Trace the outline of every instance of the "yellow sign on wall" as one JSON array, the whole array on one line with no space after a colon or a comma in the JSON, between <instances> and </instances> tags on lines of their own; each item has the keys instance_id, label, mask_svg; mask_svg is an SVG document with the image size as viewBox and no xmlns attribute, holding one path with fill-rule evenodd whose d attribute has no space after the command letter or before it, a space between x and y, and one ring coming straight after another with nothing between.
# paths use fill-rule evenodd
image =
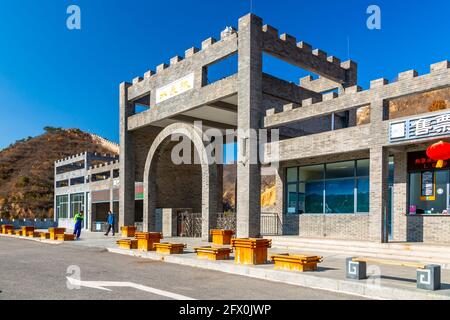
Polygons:
<instances>
[{"instance_id":1,"label":"yellow sign on wall","mask_svg":"<svg viewBox=\"0 0 450 320\"><path fill-rule=\"evenodd\" d=\"M169 84L156 90L156 104L160 103L181 94L186 92L194 88L194 72L188 75Z\"/></svg>"}]
</instances>

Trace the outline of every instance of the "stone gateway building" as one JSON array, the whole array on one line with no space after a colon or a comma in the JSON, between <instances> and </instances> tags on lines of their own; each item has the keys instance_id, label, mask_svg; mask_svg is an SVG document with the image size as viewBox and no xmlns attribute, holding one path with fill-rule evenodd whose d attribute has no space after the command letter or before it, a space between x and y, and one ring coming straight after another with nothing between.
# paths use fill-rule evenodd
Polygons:
<instances>
[{"instance_id":1,"label":"stone gateway building","mask_svg":"<svg viewBox=\"0 0 450 320\"><path fill-rule=\"evenodd\" d=\"M287 34L281 34L273 27L263 24L262 18L249 14L239 19L238 28L226 28L217 42L213 37L202 42L201 49L193 48L186 50L184 57L174 56L168 64L163 64L128 83L120 84L120 158L119 225L133 225L137 220L135 200L135 183L143 182L143 230L150 231L173 230L178 207L202 214L202 237L208 239L209 230L217 226L217 214L222 211L222 165L214 163L175 164L171 156L178 143L174 136L188 137L197 157L206 158L208 143L204 138L205 129L216 128L225 133L238 129L235 138L238 150L236 216L237 237L257 237L261 235L261 170L270 163L277 163L277 220L282 227L280 234L311 238L323 238L379 242L400 241L450 244L450 160L441 169L424 151L435 142L450 140L450 63L445 61L431 65L430 73L420 76L413 70L403 72L390 84L385 78L371 81L369 90L362 90L357 84L357 64L352 61L344 62ZM265 57L279 59L312 74L295 84L263 72ZM252 129L276 129L279 137L252 148L258 138L248 132ZM223 77L215 78L214 68L227 61L236 61L236 69ZM264 155L260 162L254 162L260 152ZM203 130L193 124L202 120Z\"/></svg>"}]
</instances>

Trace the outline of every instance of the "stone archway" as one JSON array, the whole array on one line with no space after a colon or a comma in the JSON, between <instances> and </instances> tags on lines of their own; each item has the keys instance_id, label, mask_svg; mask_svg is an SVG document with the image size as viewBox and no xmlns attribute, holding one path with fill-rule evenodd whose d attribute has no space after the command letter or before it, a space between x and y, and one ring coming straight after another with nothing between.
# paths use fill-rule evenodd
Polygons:
<instances>
[{"instance_id":1,"label":"stone archway","mask_svg":"<svg viewBox=\"0 0 450 320\"><path fill-rule=\"evenodd\" d=\"M155 231L157 194L156 190L157 164L158 158L161 153L171 142L172 135L183 135L191 140L200 159L201 173L202 178L201 193L202 235L202 240L209 240L209 230L216 227L217 213L217 169L216 164L210 161L207 153L202 131L194 126L189 124L181 123L175 123L163 129L155 139L149 151L145 165L144 174L144 197L143 224L144 231Z\"/></svg>"}]
</instances>

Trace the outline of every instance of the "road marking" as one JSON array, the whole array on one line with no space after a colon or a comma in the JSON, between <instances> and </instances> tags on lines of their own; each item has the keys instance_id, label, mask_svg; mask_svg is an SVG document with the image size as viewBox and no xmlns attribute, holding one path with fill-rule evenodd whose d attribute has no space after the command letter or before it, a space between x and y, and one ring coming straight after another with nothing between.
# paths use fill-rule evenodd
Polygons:
<instances>
[{"instance_id":1,"label":"road marking","mask_svg":"<svg viewBox=\"0 0 450 320\"><path fill-rule=\"evenodd\" d=\"M68 284L74 287L84 287L102 290L107 291L113 291L105 287L129 287L146 292L155 294L161 296L167 297L176 300L196 300L196 299L182 295L162 290L142 285L130 282L123 282L101 281L83 281L69 277L67 277Z\"/></svg>"}]
</instances>

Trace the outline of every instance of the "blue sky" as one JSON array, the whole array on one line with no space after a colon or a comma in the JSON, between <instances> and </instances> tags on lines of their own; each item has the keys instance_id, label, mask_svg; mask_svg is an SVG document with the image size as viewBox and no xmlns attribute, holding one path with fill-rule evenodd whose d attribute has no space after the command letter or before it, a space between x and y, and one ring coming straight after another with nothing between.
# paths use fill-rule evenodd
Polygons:
<instances>
[{"instance_id":1,"label":"blue sky","mask_svg":"<svg viewBox=\"0 0 450 320\"><path fill-rule=\"evenodd\" d=\"M232 0L222 1L200 0L169 1L155 0L108 0L0 0L0 149L19 139L40 134L45 125L68 128L75 127L118 141L118 87L120 82L129 81L176 55L182 55L187 48L200 45L201 41L211 36L219 37L220 31L229 25L236 26L238 18L250 11L250 0ZM370 80L382 77L394 79L399 72L415 68L421 74L429 72L429 64L450 58L450 18L450 2L446 0L377 1L355 0L338 1L330 0L315 1L305 0L253 0L253 12L281 31L288 33L344 60L349 57L358 62L360 85L367 87ZM265 67L276 75L296 82L303 74L301 70L270 60ZM371 4L380 5L382 12L382 30L372 31L366 28L366 9ZM82 31L71 31L66 28L66 8L73 3L81 7Z\"/></svg>"}]
</instances>

